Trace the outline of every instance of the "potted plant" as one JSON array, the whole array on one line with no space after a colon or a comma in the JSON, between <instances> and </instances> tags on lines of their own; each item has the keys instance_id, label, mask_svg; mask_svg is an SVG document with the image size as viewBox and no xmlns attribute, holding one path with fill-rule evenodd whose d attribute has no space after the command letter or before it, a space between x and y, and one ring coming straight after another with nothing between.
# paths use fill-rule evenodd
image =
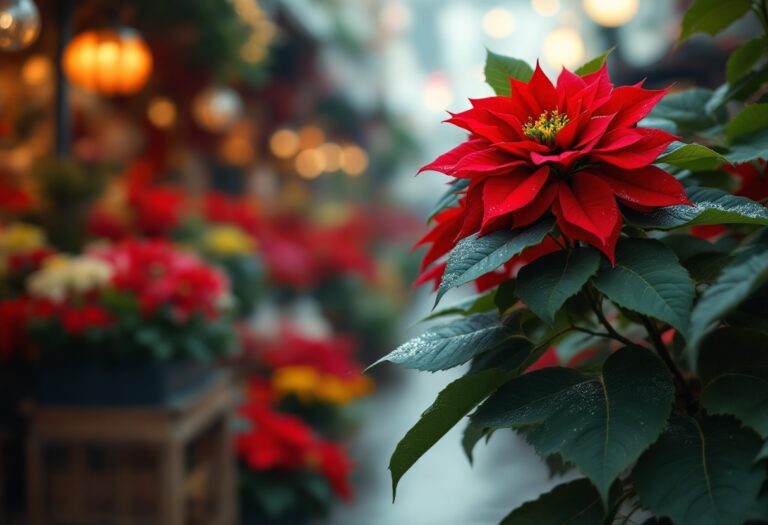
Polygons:
<instances>
[{"instance_id":1,"label":"potted plant","mask_svg":"<svg viewBox=\"0 0 768 525\"><path fill-rule=\"evenodd\" d=\"M56 255L45 260L42 268L27 279L28 317L27 330L39 349L41 362L38 386L38 401L45 403L68 404L141 404L167 403L197 387L212 376L212 358L232 351L235 337L229 321L229 288L224 275L195 256L161 240L141 241L128 240L112 245L93 246L78 256Z\"/></svg>"},{"instance_id":2,"label":"potted plant","mask_svg":"<svg viewBox=\"0 0 768 525\"><path fill-rule=\"evenodd\" d=\"M437 371L468 363L467 373L447 386L398 445L389 463L394 484L446 432L469 414L462 443L470 459L476 442L506 428L522 434L540 456L580 475L499 518L502 524L559 523L602 524L637 522L681 525L765 523L768 518L767 468L768 448L768 310L768 218L765 158L768 153L768 106L759 99L765 85L765 35L736 50L728 63L728 82L716 91L696 89L674 93L612 84L603 55L572 72L563 69L555 83L522 61L489 53L485 73L497 96L472 101L472 107L447 121L468 131L469 139L423 168L448 174L451 185L434 213L434 226L421 243L428 245L420 282L435 282L438 302L450 288L473 282L484 293L430 316L453 318L402 345L383 359L412 368ZM698 31L716 33L752 9L768 31L766 2L695 1L683 20L683 39Z\"/></svg>"}]
</instances>

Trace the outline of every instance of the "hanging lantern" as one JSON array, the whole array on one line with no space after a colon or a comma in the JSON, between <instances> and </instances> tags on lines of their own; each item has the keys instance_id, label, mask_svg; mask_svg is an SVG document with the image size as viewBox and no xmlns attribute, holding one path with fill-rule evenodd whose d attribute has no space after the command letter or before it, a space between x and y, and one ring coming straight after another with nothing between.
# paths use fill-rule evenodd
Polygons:
<instances>
[{"instance_id":1,"label":"hanging lantern","mask_svg":"<svg viewBox=\"0 0 768 525\"><path fill-rule=\"evenodd\" d=\"M17 51L26 48L35 41L40 31L40 19L38 10L33 0L0 0L0 50L7 51Z\"/></svg>"},{"instance_id":2,"label":"hanging lantern","mask_svg":"<svg viewBox=\"0 0 768 525\"><path fill-rule=\"evenodd\" d=\"M211 87L204 90L195 97L192 108L193 114L198 124L205 129L212 132L221 132L227 130L240 118L243 108L243 103L236 91L226 87Z\"/></svg>"},{"instance_id":3,"label":"hanging lantern","mask_svg":"<svg viewBox=\"0 0 768 525\"><path fill-rule=\"evenodd\" d=\"M63 60L64 71L71 83L86 90L106 95L130 95L140 90L148 81L153 62L151 52L136 30L128 28L122 28L117 30L99 30L83 32L76 36L65 49Z\"/></svg>"}]
</instances>

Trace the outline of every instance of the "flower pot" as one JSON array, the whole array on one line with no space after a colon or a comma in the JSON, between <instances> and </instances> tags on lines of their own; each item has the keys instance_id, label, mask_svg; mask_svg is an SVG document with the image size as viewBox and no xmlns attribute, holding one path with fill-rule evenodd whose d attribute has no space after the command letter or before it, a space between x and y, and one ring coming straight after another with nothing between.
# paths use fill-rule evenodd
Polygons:
<instances>
[{"instance_id":1,"label":"flower pot","mask_svg":"<svg viewBox=\"0 0 768 525\"><path fill-rule=\"evenodd\" d=\"M42 363L39 374L36 399L38 403L48 405L121 406L165 406L175 404L209 384L220 372L210 364L179 362L144 364L103 364L66 362L68 363Z\"/></svg>"}]
</instances>

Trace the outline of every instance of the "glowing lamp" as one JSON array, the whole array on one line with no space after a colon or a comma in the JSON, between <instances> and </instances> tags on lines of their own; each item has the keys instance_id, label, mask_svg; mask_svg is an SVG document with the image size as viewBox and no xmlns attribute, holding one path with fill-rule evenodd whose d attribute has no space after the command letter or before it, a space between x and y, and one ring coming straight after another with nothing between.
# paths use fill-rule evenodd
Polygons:
<instances>
[{"instance_id":1,"label":"glowing lamp","mask_svg":"<svg viewBox=\"0 0 768 525\"><path fill-rule=\"evenodd\" d=\"M150 50L137 32L127 27L116 30L97 30L80 33L70 43L65 50L63 58L64 71L71 83L86 90L110 96L117 95L128 95L138 92L148 81L152 68L153 62Z\"/></svg>"}]
</instances>

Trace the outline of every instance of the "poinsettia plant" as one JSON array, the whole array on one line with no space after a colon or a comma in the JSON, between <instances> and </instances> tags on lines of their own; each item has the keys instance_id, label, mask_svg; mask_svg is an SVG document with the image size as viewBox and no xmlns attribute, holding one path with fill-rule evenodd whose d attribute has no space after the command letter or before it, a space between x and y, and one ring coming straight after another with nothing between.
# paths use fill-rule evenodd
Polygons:
<instances>
[{"instance_id":1,"label":"poinsettia plant","mask_svg":"<svg viewBox=\"0 0 768 525\"><path fill-rule=\"evenodd\" d=\"M768 105L763 102L768 69L765 35L736 50L728 63L728 82L715 91L697 89L675 92L613 85L603 55L572 72L564 69L553 83L537 65L489 53L484 73L496 96L471 101L471 109L452 115L448 122L468 131L468 139L423 168L449 175L451 185L433 213L433 227L420 243L428 245L419 282L435 282L438 302L453 287L474 282L481 294L432 314L429 319L454 317L402 345L382 359L420 370L437 371L468 364L467 373L447 386L398 445L390 461L394 489L405 472L445 433L469 414L462 444L470 459L477 442L504 428L523 435L541 457L578 472L581 476L511 511L501 522L508 525L538 523L629 523L641 517L651 523L740 525L768 520L768 323L768 218L765 159L768 154ZM696 0L684 18L681 40L699 31L715 34L752 9L768 30L765 2Z\"/></svg>"}]
</instances>

